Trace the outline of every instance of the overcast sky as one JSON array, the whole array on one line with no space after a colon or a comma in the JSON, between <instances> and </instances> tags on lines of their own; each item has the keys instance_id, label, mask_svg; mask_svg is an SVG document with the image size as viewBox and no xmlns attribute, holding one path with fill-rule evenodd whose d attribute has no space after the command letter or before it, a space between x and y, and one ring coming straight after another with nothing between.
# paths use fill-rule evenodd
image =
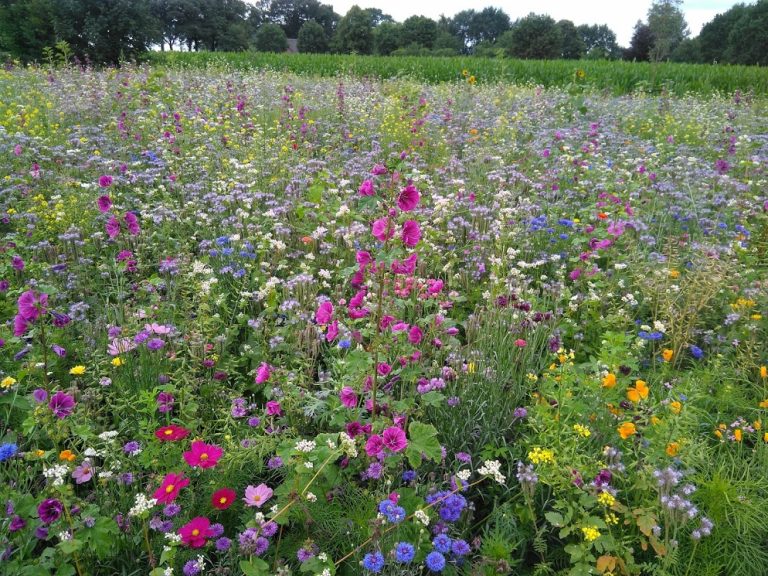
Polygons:
<instances>
[{"instance_id":1,"label":"overcast sky","mask_svg":"<svg viewBox=\"0 0 768 576\"><path fill-rule=\"evenodd\" d=\"M442 14L449 17L462 10L471 8L478 10L490 5L501 9L510 16L512 21L533 12L540 14L547 14L556 20L567 19L577 24L606 24L616 33L618 43L623 46L628 46L632 35L633 28L637 20L645 20L652 0L491 0L487 2L475 0L320 0L326 4L331 4L336 12L343 16L351 6L356 4L362 8L375 7L392 16L395 20L400 22L413 15L421 15L436 19ZM697 35L704 24L712 19L716 14L724 12L738 2L727 0L686 0L682 5L692 37Z\"/></svg>"}]
</instances>

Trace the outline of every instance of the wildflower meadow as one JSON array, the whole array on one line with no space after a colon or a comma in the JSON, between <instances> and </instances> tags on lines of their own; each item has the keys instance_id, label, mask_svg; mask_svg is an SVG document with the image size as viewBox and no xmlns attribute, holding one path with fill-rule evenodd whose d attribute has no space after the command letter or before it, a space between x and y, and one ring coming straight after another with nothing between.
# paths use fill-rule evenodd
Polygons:
<instances>
[{"instance_id":1,"label":"wildflower meadow","mask_svg":"<svg viewBox=\"0 0 768 576\"><path fill-rule=\"evenodd\" d=\"M768 574L768 315L768 99L748 90L691 95L635 89L621 96L589 87L589 75L577 70L563 88L478 80L474 70L456 70L453 81L429 84L409 78L321 77L279 71L129 66L96 70L80 66L15 68L0 73L0 574L9 576L166 575L448 575L759 576Z\"/></svg>"}]
</instances>

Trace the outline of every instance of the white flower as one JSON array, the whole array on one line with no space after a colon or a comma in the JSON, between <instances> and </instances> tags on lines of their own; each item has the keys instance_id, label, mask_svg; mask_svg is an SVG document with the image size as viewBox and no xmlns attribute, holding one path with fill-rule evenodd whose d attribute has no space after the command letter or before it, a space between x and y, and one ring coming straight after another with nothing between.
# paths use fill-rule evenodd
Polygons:
<instances>
[{"instance_id":1,"label":"white flower","mask_svg":"<svg viewBox=\"0 0 768 576\"><path fill-rule=\"evenodd\" d=\"M314 450L316 446L316 442L313 440L301 440L295 445L295 449L300 452L308 453Z\"/></svg>"},{"instance_id":2,"label":"white flower","mask_svg":"<svg viewBox=\"0 0 768 576\"><path fill-rule=\"evenodd\" d=\"M134 505L129 511L128 516L139 516L143 514L148 511L157 504L157 500L153 498L148 498L144 493L138 493L136 496Z\"/></svg>"},{"instance_id":3,"label":"white flower","mask_svg":"<svg viewBox=\"0 0 768 576\"><path fill-rule=\"evenodd\" d=\"M328 559L328 557L326 553L323 552L318 555L318 560L322 562L326 562Z\"/></svg>"},{"instance_id":4,"label":"white flower","mask_svg":"<svg viewBox=\"0 0 768 576\"><path fill-rule=\"evenodd\" d=\"M478 473L484 476L492 476L497 483L503 484L506 482L506 478L500 471L501 465L499 461L493 460L488 460L484 462L482 467L478 469Z\"/></svg>"},{"instance_id":5,"label":"white flower","mask_svg":"<svg viewBox=\"0 0 768 576\"><path fill-rule=\"evenodd\" d=\"M429 516L422 510L416 510L414 513L414 518L420 522L425 526L428 526L430 522Z\"/></svg>"},{"instance_id":6,"label":"white flower","mask_svg":"<svg viewBox=\"0 0 768 576\"><path fill-rule=\"evenodd\" d=\"M457 471L456 475L459 479L466 482L469 478L471 474L471 470L462 470L458 472Z\"/></svg>"},{"instance_id":7,"label":"white flower","mask_svg":"<svg viewBox=\"0 0 768 576\"><path fill-rule=\"evenodd\" d=\"M72 539L72 535L67 530L63 531L58 534L58 538L62 541L67 541Z\"/></svg>"},{"instance_id":8,"label":"white flower","mask_svg":"<svg viewBox=\"0 0 768 576\"><path fill-rule=\"evenodd\" d=\"M113 439L118 436L118 432L113 430L111 431L107 431L103 432L98 436L101 440L108 441L112 440Z\"/></svg>"},{"instance_id":9,"label":"white flower","mask_svg":"<svg viewBox=\"0 0 768 576\"><path fill-rule=\"evenodd\" d=\"M317 497L314 493L310 492L307 492L305 496L306 500L313 503L317 501Z\"/></svg>"}]
</instances>

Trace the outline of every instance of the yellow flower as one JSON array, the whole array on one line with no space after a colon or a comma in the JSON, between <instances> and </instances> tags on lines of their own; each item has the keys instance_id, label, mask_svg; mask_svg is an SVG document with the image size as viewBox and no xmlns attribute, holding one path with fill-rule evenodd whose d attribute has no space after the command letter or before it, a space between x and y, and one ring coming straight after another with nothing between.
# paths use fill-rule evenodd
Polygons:
<instances>
[{"instance_id":1,"label":"yellow flower","mask_svg":"<svg viewBox=\"0 0 768 576\"><path fill-rule=\"evenodd\" d=\"M606 388L613 388L616 384L616 378L615 374L611 373L610 373L603 377L602 382L602 386Z\"/></svg>"},{"instance_id":2,"label":"yellow flower","mask_svg":"<svg viewBox=\"0 0 768 576\"><path fill-rule=\"evenodd\" d=\"M757 313L750 315L750 319L753 320L758 321L762 319L762 315L758 313Z\"/></svg>"},{"instance_id":3,"label":"yellow flower","mask_svg":"<svg viewBox=\"0 0 768 576\"><path fill-rule=\"evenodd\" d=\"M637 432L635 424L631 422L623 422L617 430L620 435L622 439L626 439L633 435Z\"/></svg>"},{"instance_id":4,"label":"yellow flower","mask_svg":"<svg viewBox=\"0 0 768 576\"><path fill-rule=\"evenodd\" d=\"M603 491L598 495L597 499L600 504L607 507L610 507L614 505L616 501L616 499L613 495L608 492Z\"/></svg>"},{"instance_id":5,"label":"yellow flower","mask_svg":"<svg viewBox=\"0 0 768 576\"><path fill-rule=\"evenodd\" d=\"M42 457L45 455L45 451L41 449L37 449L34 454L38 457Z\"/></svg>"},{"instance_id":6,"label":"yellow flower","mask_svg":"<svg viewBox=\"0 0 768 576\"><path fill-rule=\"evenodd\" d=\"M467 366L467 372L470 374L474 374L476 371L476 365L474 362L470 362Z\"/></svg>"},{"instance_id":7,"label":"yellow flower","mask_svg":"<svg viewBox=\"0 0 768 576\"><path fill-rule=\"evenodd\" d=\"M581 528L584 538L588 542L592 542L600 537L600 533L596 526L588 526Z\"/></svg>"},{"instance_id":8,"label":"yellow flower","mask_svg":"<svg viewBox=\"0 0 768 576\"><path fill-rule=\"evenodd\" d=\"M474 75L470 75L467 81L470 85L474 85L476 83L476 79Z\"/></svg>"},{"instance_id":9,"label":"yellow flower","mask_svg":"<svg viewBox=\"0 0 768 576\"><path fill-rule=\"evenodd\" d=\"M0 381L0 387L5 389L9 388L14 385L17 381L17 380L9 376L7 376Z\"/></svg>"},{"instance_id":10,"label":"yellow flower","mask_svg":"<svg viewBox=\"0 0 768 576\"><path fill-rule=\"evenodd\" d=\"M118 367L123 365L124 363L124 361L119 357L115 357L111 362L111 363L114 367Z\"/></svg>"},{"instance_id":11,"label":"yellow flower","mask_svg":"<svg viewBox=\"0 0 768 576\"><path fill-rule=\"evenodd\" d=\"M642 400L648 398L649 390L646 384L643 380L636 380L635 386L627 390L627 398L634 402L639 402Z\"/></svg>"},{"instance_id":12,"label":"yellow flower","mask_svg":"<svg viewBox=\"0 0 768 576\"><path fill-rule=\"evenodd\" d=\"M672 442L668 443L665 450L667 455L671 457L673 457L677 455L679 451L680 446L678 442Z\"/></svg>"},{"instance_id":13,"label":"yellow flower","mask_svg":"<svg viewBox=\"0 0 768 576\"><path fill-rule=\"evenodd\" d=\"M574 431L580 436L586 438L590 436L591 432L589 428L583 425L579 424L574 424L573 427Z\"/></svg>"},{"instance_id":14,"label":"yellow flower","mask_svg":"<svg viewBox=\"0 0 768 576\"><path fill-rule=\"evenodd\" d=\"M761 420L757 420L753 422L753 427L758 431L762 429L762 424Z\"/></svg>"},{"instance_id":15,"label":"yellow flower","mask_svg":"<svg viewBox=\"0 0 768 576\"><path fill-rule=\"evenodd\" d=\"M717 438L722 439L722 432L720 430L716 430L715 429L714 434Z\"/></svg>"},{"instance_id":16,"label":"yellow flower","mask_svg":"<svg viewBox=\"0 0 768 576\"><path fill-rule=\"evenodd\" d=\"M765 432L764 435L763 440L764 438L764 442L768 442L768 432Z\"/></svg>"},{"instance_id":17,"label":"yellow flower","mask_svg":"<svg viewBox=\"0 0 768 576\"><path fill-rule=\"evenodd\" d=\"M672 349L664 349L662 352L662 357L665 362L669 362L673 358L674 352Z\"/></svg>"},{"instance_id":18,"label":"yellow flower","mask_svg":"<svg viewBox=\"0 0 768 576\"><path fill-rule=\"evenodd\" d=\"M741 442L743 437L743 434L741 429L735 429L733 435L734 433L734 438L736 442Z\"/></svg>"},{"instance_id":19,"label":"yellow flower","mask_svg":"<svg viewBox=\"0 0 768 576\"><path fill-rule=\"evenodd\" d=\"M548 463L554 463L554 452L549 449L543 449L539 447L535 447L533 450L528 453L529 460L535 464Z\"/></svg>"},{"instance_id":20,"label":"yellow flower","mask_svg":"<svg viewBox=\"0 0 768 576\"><path fill-rule=\"evenodd\" d=\"M764 379L768 378L768 369L765 365L761 365L763 366L760 366L759 371L760 377Z\"/></svg>"},{"instance_id":21,"label":"yellow flower","mask_svg":"<svg viewBox=\"0 0 768 576\"><path fill-rule=\"evenodd\" d=\"M669 404L669 406L671 411L675 414L680 414L680 413L682 409L682 403L678 401L674 401Z\"/></svg>"},{"instance_id":22,"label":"yellow flower","mask_svg":"<svg viewBox=\"0 0 768 576\"><path fill-rule=\"evenodd\" d=\"M650 423L655 426L661 423L661 419L655 416L652 416L650 420Z\"/></svg>"},{"instance_id":23,"label":"yellow flower","mask_svg":"<svg viewBox=\"0 0 768 576\"><path fill-rule=\"evenodd\" d=\"M670 270L669 271L669 277L673 279L675 279L679 278L680 274L680 273L678 270L672 269Z\"/></svg>"},{"instance_id":24,"label":"yellow flower","mask_svg":"<svg viewBox=\"0 0 768 576\"><path fill-rule=\"evenodd\" d=\"M768 408L768 399L765 399L759 403L759 407L764 408Z\"/></svg>"},{"instance_id":25,"label":"yellow flower","mask_svg":"<svg viewBox=\"0 0 768 576\"><path fill-rule=\"evenodd\" d=\"M614 525L618 524L619 520L617 516L612 512L607 512L604 518L607 525Z\"/></svg>"},{"instance_id":26,"label":"yellow flower","mask_svg":"<svg viewBox=\"0 0 768 576\"><path fill-rule=\"evenodd\" d=\"M70 369L69 374L74 375L81 375L85 373L86 369L86 367L81 365L77 365Z\"/></svg>"},{"instance_id":27,"label":"yellow flower","mask_svg":"<svg viewBox=\"0 0 768 576\"><path fill-rule=\"evenodd\" d=\"M462 76L465 77L465 78L469 76L469 71L467 69L463 69L462 72Z\"/></svg>"}]
</instances>

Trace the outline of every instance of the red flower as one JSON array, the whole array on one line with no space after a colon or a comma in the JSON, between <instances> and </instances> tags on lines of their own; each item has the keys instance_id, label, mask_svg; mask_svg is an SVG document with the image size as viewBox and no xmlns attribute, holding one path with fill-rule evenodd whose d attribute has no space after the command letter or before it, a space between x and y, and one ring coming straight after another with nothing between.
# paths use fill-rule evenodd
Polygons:
<instances>
[{"instance_id":1,"label":"red flower","mask_svg":"<svg viewBox=\"0 0 768 576\"><path fill-rule=\"evenodd\" d=\"M225 510L233 504L236 498L236 493L234 490L227 488L223 488L213 493L211 500L213 507L219 510Z\"/></svg>"},{"instance_id":2,"label":"red flower","mask_svg":"<svg viewBox=\"0 0 768 576\"><path fill-rule=\"evenodd\" d=\"M223 450L217 446L207 444L199 440L192 442L190 451L184 452L183 455L184 460L192 467L211 468L215 466L223 454Z\"/></svg>"},{"instance_id":3,"label":"red flower","mask_svg":"<svg viewBox=\"0 0 768 576\"><path fill-rule=\"evenodd\" d=\"M172 424L160 428L155 432L155 436L161 441L174 441L181 440L190 434L189 430L177 425Z\"/></svg>"},{"instance_id":4,"label":"red flower","mask_svg":"<svg viewBox=\"0 0 768 576\"><path fill-rule=\"evenodd\" d=\"M182 542L192 548L202 548L206 543L206 539L212 536L210 526L210 520L205 517L196 517L179 529L179 534L182 538Z\"/></svg>"},{"instance_id":5,"label":"red flower","mask_svg":"<svg viewBox=\"0 0 768 576\"><path fill-rule=\"evenodd\" d=\"M181 474L168 473L165 477L160 487L154 492L153 496L160 504L168 504L174 501L180 492L181 488L185 487L191 482Z\"/></svg>"}]
</instances>

